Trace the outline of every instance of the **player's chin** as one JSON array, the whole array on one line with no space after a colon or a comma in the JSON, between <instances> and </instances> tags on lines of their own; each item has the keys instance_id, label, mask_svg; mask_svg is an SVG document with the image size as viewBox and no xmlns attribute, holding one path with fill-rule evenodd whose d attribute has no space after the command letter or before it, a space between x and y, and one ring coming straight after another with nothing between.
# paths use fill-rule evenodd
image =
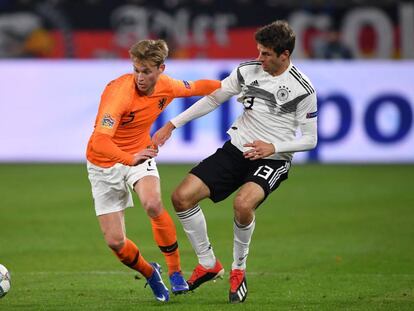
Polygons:
<instances>
[{"instance_id":1,"label":"player's chin","mask_svg":"<svg viewBox=\"0 0 414 311\"><path fill-rule=\"evenodd\" d=\"M148 89L148 87L144 85L139 85L138 83L137 87L138 86L139 91L144 92L146 92Z\"/></svg>"}]
</instances>

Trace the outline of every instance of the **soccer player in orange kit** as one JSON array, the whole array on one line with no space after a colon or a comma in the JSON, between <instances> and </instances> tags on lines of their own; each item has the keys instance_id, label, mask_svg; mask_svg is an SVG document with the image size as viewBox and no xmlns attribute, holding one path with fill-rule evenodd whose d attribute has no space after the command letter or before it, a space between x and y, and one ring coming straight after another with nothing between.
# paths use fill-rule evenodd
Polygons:
<instances>
[{"instance_id":1,"label":"soccer player in orange kit","mask_svg":"<svg viewBox=\"0 0 414 311\"><path fill-rule=\"evenodd\" d=\"M174 79L164 74L165 66L164 62L168 54L168 46L164 40L142 40L132 46L129 52L133 63L134 73L124 75L114 80L107 85L102 95L94 130L87 146L87 162L88 176L91 183L96 213L106 242L122 263L139 272L145 277L153 292L156 300L164 302L169 300L169 293L160 276L160 266L156 263L148 263L141 254L134 242L127 238L125 231L124 209L133 206L132 197L128 185L136 192L144 209L150 218L154 238L166 259L172 293L177 294L188 291L188 286L182 275L175 226L170 216L163 206L161 199L159 175L154 158L159 151L152 144L150 134L151 126L158 116L175 97L201 96L209 94L220 87L220 82L215 80L182 81Z\"/></svg>"}]
</instances>

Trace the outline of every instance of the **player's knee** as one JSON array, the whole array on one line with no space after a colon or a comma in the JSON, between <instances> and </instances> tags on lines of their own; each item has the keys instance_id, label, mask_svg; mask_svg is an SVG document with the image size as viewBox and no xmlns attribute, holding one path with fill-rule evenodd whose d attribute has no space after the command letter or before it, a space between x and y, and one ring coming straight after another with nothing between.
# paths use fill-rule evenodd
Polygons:
<instances>
[{"instance_id":1,"label":"player's knee","mask_svg":"<svg viewBox=\"0 0 414 311\"><path fill-rule=\"evenodd\" d=\"M249 222L252 218L254 213L254 204L251 203L247 198L242 195L237 195L234 202L234 211L236 220L242 224L249 223Z\"/></svg>"},{"instance_id":2,"label":"player's knee","mask_svg":"<svg viewBox=\"0 0 414 311\"><path fill-rule=\"evenodd\" d=\"M120 250L124 247L125 243L125 239L124 236L120 235L113 235L111 236L107 236L106 238L106 242L109 248L110 248L115 251L119 251Z\"/></svg>"},{"instance_id":3,"label":"player's knee","mask_svg":"<svg viewBox=\"0 0 414 311\"><path fill-rule=\"evenodd\" d=\"M172 202L174 207L177 212L181 212L186 210L192 207L189 198L186 194L181 188L177 188L173 193L171 197Z\"/></svg>"},{"instance_id":4,"label":"player's knee","mask_svg":"<svg viewBox=\"0 0 414 311\"><path fill-rule=\"evenodd\" d=\"M149 217L155 217L159 215L162 211L162 203L160 198L159 198L153 197L155 198L149 198L142 202L144 210L145 210Z\"/></svg>"},{"instance_id":5,"label":"player's knee","mask_svg":"<svg viewBox=\"0 0 414 311\"><path fill-rule=\"evenodd\" d=\"M241 195L237 195L234 201L234 209L240 212L251 212L253 209L253 207L251 203L245 196Z\"/></svg>"}]
</instances>

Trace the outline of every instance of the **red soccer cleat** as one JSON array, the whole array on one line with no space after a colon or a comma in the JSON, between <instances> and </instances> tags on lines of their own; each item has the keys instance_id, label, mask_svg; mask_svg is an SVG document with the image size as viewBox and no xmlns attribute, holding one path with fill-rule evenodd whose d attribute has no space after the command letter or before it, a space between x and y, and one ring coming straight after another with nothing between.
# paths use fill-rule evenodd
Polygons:
<instances>
[{"instance_id":1,"label":"red soccer cleat","mask_svg":"<svg viewBox=\"0 0 414 311\"><path fill-rule=\"evenodd\" d=\"M189 286L189 290L193 290L200 286L202 284L206 282L223 276L224 274L224 269L221 263L216 258L216 263L214 267L210 269L208 269L204 268L201 264L198 264L194 270L191 276L187 281L187 282Z\"/></svg>"},{"instance_id":2,"label":"red soccer cleat","mask_svg":"<svg viewBox=\"0 0 414 311\"><path fill-rule=\"evenodd\" d=\"M245 270L233 269L230 274L230 281L229 302L232 303L240 303L244 302L247 296L248 291L247 286L245 274Z\"/></svg>"}]
</instances>

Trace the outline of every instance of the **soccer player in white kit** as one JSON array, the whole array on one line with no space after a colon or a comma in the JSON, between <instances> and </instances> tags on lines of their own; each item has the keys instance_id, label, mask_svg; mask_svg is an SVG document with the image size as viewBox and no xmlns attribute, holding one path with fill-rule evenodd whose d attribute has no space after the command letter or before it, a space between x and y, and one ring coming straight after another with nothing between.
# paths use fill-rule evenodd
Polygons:
<instances>
[{"instance_id":1,"label":"soccer player in white kit","mask_svg":"<svg viewBox=\"0 0 414 311\"><path fill-rule=\"evenodd\" d=\"M292 64L290 59L295 43L295 35L287 22L279 20L260 28L255 35L259 54L257 60L243 63L233 70L231 74L223 80L221 88L201 99L192 106L169 122L154 134L153 142L158 145L163 145L174 129L215 109L232 96L237 95L237 100L244 106L244 110L228 131L231 138L212 155L194 167L173 193L172 200L178 217L198 257L199 262L188 281L191 291L205 282L223 275L224 269L220 262L215 256L208 237L205 217L199 205L200 200L208 197L214 202L219 202L238 189L233 205L234 209L234 232L233 261L231 269L229 299L232 304L245 301L248 292L245 273L247 256L251 239L255 226L255 210L280 183L287 179L293 153L313 149L317 142L317 101L314 88L307 77ZM301 137L295 137L298 126L301 132Z\"/></svg>"}]
</instances>

